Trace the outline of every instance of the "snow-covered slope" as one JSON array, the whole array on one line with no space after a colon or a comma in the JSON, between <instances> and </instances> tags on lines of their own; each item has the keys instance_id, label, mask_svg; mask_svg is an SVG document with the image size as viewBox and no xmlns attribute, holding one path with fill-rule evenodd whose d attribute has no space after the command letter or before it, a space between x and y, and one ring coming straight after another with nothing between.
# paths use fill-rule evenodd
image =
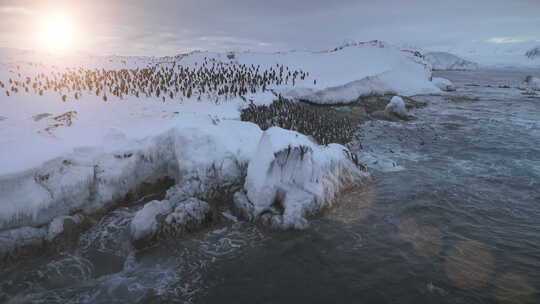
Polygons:
<instances>
[{"instance_id":1,"label":"snow-covered slope","mask_svg":"<svg viewBox=\"0 0 540 304\"><path fill-rule=\"evenodd\" d=\"M307 100L317 103L346 103L354 101L363 95L382 94L410 95L441 92L430 80L431 72L428 65L418 56L381 43L367 43L328 52L292 52L273 54L247 53L229 54L206 52L197 52L176 57L161 58L125 57L99 57L85 56L78 59L49 57L42 58L38 61L28 61L23 55L24 60L10 61L5 58L0 59L5 65L0 71L0 117L0 174L29 169L80 146L110 148L118 144L120 139L138 139L157 134L169 128L185 114L200 114L225 119L238 119L242 108L253 102L257 104L269 104L276 98L274 94ZM264 86L256 85L243 95L223 94L213 91L206 85L203 92L195 93L201 86L197 79L203 72L196 74L190 82L176 85L163 74L166 69L175 69L171 75L181 77L186 74L179 73L179 67L188 68L191 74L205 62L208 68L219 63L226 72L236 71L243 66L257 69L259 77L276 77L272 83ZM142 71L147 68L154 69L150 82L132 84L127 94L113 94L123 82L130 84L128 78L117 80L124 75L108 72L125 70L145 75ZM84 85L86 74L104 70L95 77L107 78L98 83L91 79L92 91ZM219 90L231 90L234 82L220 84ZM192 97L185 97L185 86L193 86ZM289 75L300 71L306 74ZM102 87L100 92L96 92L96 86ZM157 92L158 85L161 89L161 96ZM215 77L228 76L217 73ZM46 82L54 82L47 87ZM18 84L9 83L10 79Z\"/></svg>"},{"instance_id":2,"label":"snow-covered slope","mask_svg":"<svg viewBox=\"0 0 540 304\"><path fill-rule=\"evenodd\" d=\"M478 64L470 61L465 60L455 55L449 53L443 52L431 52L425 54L425 58L432 66L434 70L475 70L479 68Z\"/></svg>"},{"instance_id":3,"label":"snow-covered slope","mask_svg":"<svg viewBox=\"0 0 540 304\"><path fill-rule=\"evenodd\" d=\"M343 46L334 50L321 52L297 51L272 54L250 53L251 52L234 54L234 60L240 64L252 65L259 65L265 67L282 64L293 70L301 70L309 73L309 77L303 80L298 80L291 86L280 86L275 88L277 92L288 98L299 99L321 104L351 103L363 96L390 94L409 96L420 94L439 93L439 89L430 82L431 74L430 67L419 54L376 41L366 43L360 43ZM193 64L207 58L215 58L223 61L223 54L201 52L187 56L182 60L183 64Z\"/></svg>"}]
</instances>

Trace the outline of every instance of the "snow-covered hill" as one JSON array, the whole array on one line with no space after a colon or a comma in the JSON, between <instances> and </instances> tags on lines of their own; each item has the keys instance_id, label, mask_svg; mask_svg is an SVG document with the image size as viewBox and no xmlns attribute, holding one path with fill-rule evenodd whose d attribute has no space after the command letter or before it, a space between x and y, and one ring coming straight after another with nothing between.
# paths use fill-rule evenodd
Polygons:
<instances>
[{"instance_id":1,"label":"snow-covered hill","mask_svg":"<svg viewBox=\"0 0 540 304\"><path fill-rule=\"evenodd\" d=\"M478 63L482 66L489 67L538 67L540 63L536 60L531 60L524 55L528 51L538 46L538 41L500 41L496 40L470 42L458 44L453 44L450 46L431 47L428 51L447 52L453 54L470 61Z\"/></svg>"},{"instance_id":2,"label":"snow-covered hill","mask_svg":"<svg viewBox=\"0 0 540 304\"><path fill-rule=\"evenodd\" d=\"M431 81L431 68L418 52L403 50L378 41L345 46L326 52L242 53L197 52L171 57L134 57L81 55L66 57L8 50L0 61L0 239L12 244L32 238L29 233L45 243L47 225L57 218L77 213L80 217L109 208L127 195L137 195L142 185L158 183L167 177L193 190L181 190L199 198L225 185L233 186L246 177L246 166L250 167L250 174L263 181L266 172L254 172L254 168L267 169L253 156L264 133L257 125L239 121L240 111L250 105L269 104L280 97L326 104L357 102L360 96L379 94L410 95L441 92ZM300 164L310 172L321 172L318 176L298 175L294 187L287 181L274 181L272 185L292 189L284 210L318 210L329 204L341 188L340 184L326 185L315 181L327 179L346 180L351 183L363 176L358 174L351 175L354 159L344 146L333 145L331 158L322 157L326 150L303 135L291 131L287 138L298 138L298 154L313 153L310 162ZM268 210L247 213L254 221ZM325 197L299 195L315 189ZM300 165L292 158L281 165L294 167ZM255 204L260 204L249 190L248 199ZM298 219L311 212L294 213ZM278 214L287 228L292 224ZM57 224L51 226L56 236ZM193 193L198 189L205 193Z\"/></svg>"},{"instance_id":3,"label":"snow-covered hill","mask_svg":"<svg viewBox=\"0 0 540 304\"><path fill-rule=\"evenodd\" d=\"M455 55L449 53L443 52L431 52L425 54L425 58L432 66L434 70L475 70L479 68L478 64L461 58Z\"/></svg>"},{"instance_id":4,"label":"snow-covered hill","mask_svg":"<svg viewBox=\"0 0 540 304\"><path fill-rule=\"evenodd\" d=\"M196 52L182 56L161 58L153 57L102 57L90 56L62 58L51 56L29 60L26 53L16 58L0 58L5 67L0 69L1 116L5 118L0 129L0 174L30 168L79 146L104 146L103 139L114 133L121 133L128 138L142 138L154 135L168 128L180 117L186 114L210 115L222 119L239 119L241 110L251 102L258 104L268 104L279 95L321 103L349 103L364 95L385 94L409 95L441 92L430 80L431 70L421 57L378 42L345 47L332 52L290 52L273 54ZM63 113L72 113L69 125L58 121ZM9 160L9 154L19 150L17 159ZM40 146L40 154L27 147ZM236 79L227 79L237 71ZM237 82L243 82L241 91ZM212 81L206 76L212 74ZM207 83L201 83L203 77Z\"/></svg>"}]
</instances>

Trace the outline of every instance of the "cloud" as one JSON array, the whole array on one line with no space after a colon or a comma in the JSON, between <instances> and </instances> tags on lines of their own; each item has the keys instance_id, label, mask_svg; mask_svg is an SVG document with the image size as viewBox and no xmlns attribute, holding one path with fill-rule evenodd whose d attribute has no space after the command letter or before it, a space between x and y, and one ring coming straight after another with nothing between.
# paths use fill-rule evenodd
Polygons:
<instances>
[{"instance_id":1,"label":"cloud","mask_svg":"<svg viewBox=\"0 0 540 304\"><path fill-rule=\"evenodd\" d=\"M514 37L495 37L490 39L489 39L486 41L491 43L498 44L505 44L520 43L532 40L533 39L529 39Z\"/></svg>"},{"instance_id":2,"label":"cloud","mask_svg":"<svg viewBox=\"0 0 540 304\"><path fill-rule=\"evenodd\" d=\"M171 55L195 49L224 50L248 50L269 52L293 49L304 49L319 50L332 48L346 39L361 41L376 39L426 48L455 45L466 42L481 41L492 46L517 42L528 39L538 40L540 0L459 0L442 2L430 0L333 0L274 0L270 1L244 0L114 0L0 0L0 32L9 32L16 36L31 38L28 34L34 31L33 20L52 9L61 9L69 12L77 23L77 27L85 31L85 52L143 55ZM22 47L10 36L0 40L0 47Z\"/></svg>"},{"instance_id":3,"label":"cloud","mask_svg":"<svg viewBox=\"0 0 540 304\"><path fill-rule=\"evenodd\" d=\"M256 48L261 46L265 47L273 45L268 42L261 41L230 36L202 36L195 39L198 41L203 42L211 46L220 46L232 48L245 48L243 49Z\"/></svg>"}]
</instances>

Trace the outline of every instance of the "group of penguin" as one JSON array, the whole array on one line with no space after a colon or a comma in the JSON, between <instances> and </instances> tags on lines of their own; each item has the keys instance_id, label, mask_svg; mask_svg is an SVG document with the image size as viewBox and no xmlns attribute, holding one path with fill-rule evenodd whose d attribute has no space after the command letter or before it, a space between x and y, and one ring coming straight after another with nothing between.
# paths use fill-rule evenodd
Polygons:
<instances>
[{"instance_id":1,"label":"group of penguin","mask_svg":"<svg viewBox=\"0 0 540 304\"><path fill-rule=\"evenodd\" d=\"M298 102L291 101L280 96L278 100L274 101L270 106L252 104L241 112L241 120L248 121L258 124L261 129L265 130L274 126L296 131L306 135L311 136L320 144L325 145L332 143L346 144L352 141L353 137L357 134L358 121L344 116L335 115L325 107L314 106Z\"/></svg>"},{"instance_id":2,"label":"group of penguin","mask_svg":"<svg viewBox=\"0 0 540 304\"><path fill-rule=\"evenodd\" d=\"M78 100L84 94L93 94L105 101L112 95L122 99L128 96L155 98L162 101L192 99L213 101L217 103L237 97L243 97L248 94L269 90L271 86L286 85L295 85L298 81L307 79L310 74L299 70L293 70L281 64L277 64L264 68L259 65L249 64L240 64L233 61L225 62L205 57L203 63L195 63L190 67L181 65L176 62L160 63L143 68L113 70L76 68L69 68L62 72L40 73L31 77L25 77L18 73L18 79L9 79L8 83L0 83L0 89L5 89L5 94L9 96L23 91L27 93L32 92L41 96L46 92L56 92L64 102L73 99Z\"/></svg>"}]
</instances>

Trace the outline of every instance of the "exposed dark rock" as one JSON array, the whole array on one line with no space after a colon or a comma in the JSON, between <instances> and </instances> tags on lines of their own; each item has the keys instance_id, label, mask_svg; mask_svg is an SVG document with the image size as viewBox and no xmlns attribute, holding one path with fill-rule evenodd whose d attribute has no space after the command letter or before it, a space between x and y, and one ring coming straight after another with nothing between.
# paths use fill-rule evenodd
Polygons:
<instances>
[{"instance_id":1,"label":"exposed dark rock","mask_svg":"<svg viewBox=\"0 0 540 304\"><path fill-rule=\"evenodd\" d=\"M540 46L535 48L534 48L526 52L525 56L529 58L529 59L533 59L540 58Z\"/></svg>"}]
</instances>

